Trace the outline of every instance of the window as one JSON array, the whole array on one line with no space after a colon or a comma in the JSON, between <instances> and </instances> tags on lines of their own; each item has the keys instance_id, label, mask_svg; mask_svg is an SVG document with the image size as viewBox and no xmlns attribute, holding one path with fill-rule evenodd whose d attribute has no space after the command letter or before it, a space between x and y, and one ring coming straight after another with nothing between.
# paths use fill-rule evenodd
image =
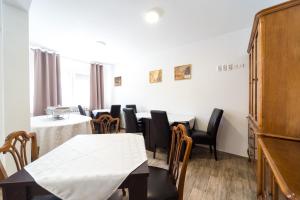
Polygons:
<instances>
[{"instance_id":1,"label":"window","mask_svg":"<svg viewBox=\"0 0 300 200\"><path fill-rule=\"evenodd\" d=\"M74 106L81 105L85 107L89 107L90 99L90 65L87 63L66 58L61 58L61 76L62 98L62 105L65 106Z\"/></svg>"},{"instance_id":2,"label":"window","mask_svg":"<svg viewBox=\"0 0 300 200\"><path fill-rule=\"evenodd\" d=\"M90 101L90 64L80 61L74 60L67 58L61 57L60 61L61 75L62 99L62 106L74 106L81 105L84 107L89 107ZM33 112L33 107L34 85L34 55L33 51L30 51L30 82L30 109L31 115Z\"/></svg>"}]
</instances>

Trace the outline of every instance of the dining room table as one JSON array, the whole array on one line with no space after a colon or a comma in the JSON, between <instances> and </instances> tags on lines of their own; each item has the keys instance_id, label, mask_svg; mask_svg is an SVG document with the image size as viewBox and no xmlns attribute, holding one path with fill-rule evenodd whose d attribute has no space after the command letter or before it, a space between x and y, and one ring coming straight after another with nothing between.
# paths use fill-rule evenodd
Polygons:
<instances>
[{"instance_id":1,"label":"dining room table","mask_svg":"<svg viewBox=\"0 0 300 200\"><path fill-rule=\"evenodd\" d=\"M191 130L192 129L193 129L195 122L195 116L191 115L180 114L168 113L167 114L168 120L170 125L174 124L175 123L188 123ZM137 120L146 119L151 119L151 113L149 112L140 112L136 113Z\"/></svg>"},{"instance_id":2,"label":"dining room table","mask_svg":"<svg viewBox=\"0 0 300 200\"><path fill-rule=\"evenodd\" d=\"M147 199L147 180L149 172L145 147L143 136L137 134L125 133L119 134L87 135L78 135L26 166L21 170L4 180L0 181L0 187L2 188L3 200L28 200L38 195L43 195L52 194L64 200L80 200L84 199L95 200L104 200L108 198L118 189L128 188L129 194L129 200L142 200Z\"/></svg>"},{"instance_id":3,"label":"dining room table","mask_svg":"<svg viewBox=\"0 0 300 200\"><path fill-rule=\"evenodd\" d=\"M71 138L79 134L92 134L91 121L92 120L90 117L77 114L70 113L63 116L59 118L56 118L51 115L47 115L37 116L31 117L31 131L36 133L37 137L37 141L39 148L39 156L43 155L52 150L58 146L62 144Z\"/></svg>"},{"instance_id":4,"label":"dining room table","mask_svg":"<svg viewBox=\"0 0 300 200\"><path fill-rule=\"evenodd\" d=\"M137 113L136 114L137 120L142 122L144 130L143 135L144 135L146 148L149 151L154 151L155 147L154 149L155 142L154 144L154 133L156 130L154 126L153 125L151 118L151 113L149 112L139 112ZM191 115L184 114L180 114L170 113L168 111L167 115L169 124L171 126L177 123L181 123L185 124L188 129L191 130L194 128L195 124L195 116Z\"/></svg>"}]
</instances>

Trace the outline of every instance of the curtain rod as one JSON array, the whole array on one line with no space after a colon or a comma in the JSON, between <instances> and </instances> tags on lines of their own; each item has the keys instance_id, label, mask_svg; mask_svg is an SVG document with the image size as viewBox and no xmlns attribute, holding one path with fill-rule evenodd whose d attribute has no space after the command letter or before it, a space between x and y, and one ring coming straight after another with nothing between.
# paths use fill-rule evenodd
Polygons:
<instances>
[{"instance_id":1,"label":"curtain rod","mask_svg":"<svg viewBox=\"0 0 300 200\"><path fill-rule=\"evenodd\" d=\"M111 63L107 63L95 61L87 62L89 61L82 60L75 58L71 58L73 57L66 56L62 54L60 54L56 51L48 48L42 47L30 47L31 50L35 50L38 49L42 51L47 51L59 54L62 58L64 58L75 61L87 64L94 64L109 65L114 65Z\"/></svg>"}]
</instances>

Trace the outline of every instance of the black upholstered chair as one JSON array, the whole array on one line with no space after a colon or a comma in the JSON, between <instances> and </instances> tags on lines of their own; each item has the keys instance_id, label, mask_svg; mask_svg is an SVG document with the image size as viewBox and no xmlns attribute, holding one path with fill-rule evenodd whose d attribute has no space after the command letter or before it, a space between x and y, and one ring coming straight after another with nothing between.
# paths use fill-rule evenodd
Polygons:
<instances>
[{"instance_id":1,"label":"black upholstered chair","mask_svg":"<svg viewBox=\"0 0 300 200\"><path fill-rule=\"evenodd\" d=\"M170 127L167 115L168 114L164 111L152 110L151 113L151 118L153 127L153 131L151 131L153 135L150 137L153 137L154 149L153 158L155 158L156 154L156 148L163 148L167 150L167 154L168 156L167 161L169 157L169 153L171 133Z\"/></svg>"},{"instance_id":2,"label":"black upholstered chair","mask_svg":"<svg viewBox=\"0 0 300 200\"><path fill-rule=\"evenodd\" d=\"M223 111L224 110L215 108L213 111L209 121L209 122L206 133L205 131L198 130L194 130L191 135L193 141L193 145L198 144L204 144L209 145L211 153L212 151L212 145L214 149L214 152L215 160L217 160L216 143L217 135L220 122L223 114Z\"/></svg>"},{"instance_id":3,"label":"black upholstered chair","mask_svg":"<svg viewBox=\"0 0 300 200\"><path fill-rule=\"evenodd\" d=\"M81 115L86 116L86 112L84 110L81 105L78 105L78 108Z\"/></svg>"},{"instance_id":4,"label":"black upholstered chair","mask_svg":"<svg viewBox=\"0 0 300 200\"><path fill-rule=\"evenodd\" d=\"M120 115L121 105L111 105L110 114L113 118L120 118Z\"/></svg>"},{"instance_id":5,"label":"black upholstered chair","mask_svg":"<svg viewBox=\"0 0 300 200\"><path fill-rule=\"evenodd\" d=\"M126 127L126 132L128 133L132 133L143 132L142 125L141 123L138 123L135 113L133 108L123 108L124 115Z\"/></svg>"},{"instance_id":6,"label":"black upholstered chair","mask_svg":"<svg viewBox=\"0 0 300 200\"><path fill-rule=\"evenodd\" d=\"M134 111L134 113L137 113L137 109L135 104L129 104L125 106L127 107L125 108L132 108Z\"/></svg>"}]
</instances>

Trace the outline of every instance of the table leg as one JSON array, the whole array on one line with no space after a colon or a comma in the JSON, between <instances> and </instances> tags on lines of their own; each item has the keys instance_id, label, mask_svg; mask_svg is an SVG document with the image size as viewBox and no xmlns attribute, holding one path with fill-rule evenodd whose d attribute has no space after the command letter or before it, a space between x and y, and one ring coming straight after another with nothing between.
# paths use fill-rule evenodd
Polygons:
<instances>
[{"instance_id":1,"label":"table leg","mask_svg":"<svg viewBox=\"0 0 300 200\"><path fill-rule=\"evenodd\" d=\"M129 200L146 200L147 198L147 176L143 176L145 177L140 177L128 188L129 192Z\"/></svg>"},{"instance_id":2,"label":"table leg","mask_svg":"<svg viewBox=\"0 0 300 200\"><path fill-rule=\"evenodd\" d=\"M3 187L2 190L3 200L27 200L27 194L26 187L21 187L22 186L18 187Z\"/></svg>"}]
</instances>

